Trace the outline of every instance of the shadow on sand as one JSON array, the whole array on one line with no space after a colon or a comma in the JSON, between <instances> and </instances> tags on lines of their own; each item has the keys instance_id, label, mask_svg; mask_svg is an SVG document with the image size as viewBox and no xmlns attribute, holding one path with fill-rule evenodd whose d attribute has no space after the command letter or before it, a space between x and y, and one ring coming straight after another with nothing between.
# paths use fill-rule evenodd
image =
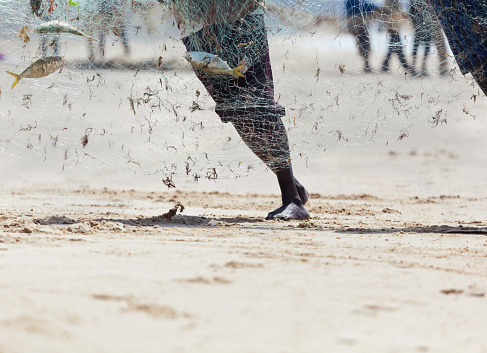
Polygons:
<instances>
[{"instance_id":1,"label":"shadow on sand","mask_svg":"<svg viewBox=\"0 0 487 353\"><path fill-rule=\"evenodd\" d=\"M69 218L65 216L53 216L40 219L35 219L34 223L42 225L68 225L85 222L85 221L98 222L113 222L131 226L141 226L145 227L160 226L175 226L179 225L194 226L208 226L231 225L250 223L257 223L264 222L264 219L252 217L213 217L195 216L178 214L168 218L165 214L159 216L143 218L126 219L114 218L101 218L90 220L77 220Z\"/></svg>"},{"instance_id":2,"label":"shadow on sand","mask_svg":"<svg viewBox=\"0 0 487 353\"><path fill-rule=\"evenodd\" d=\"M348 228L336 231L339 233L372 234L379 233L386 233L386 234L402 232L407 233L424 233L447 234L474 234L487 235L487 227L466 227L461 225L457 226L437 225L430 226L407 227L401 228Z\"/></svg>"},{"instance_id":3,"label":"shadow on sand","mask_svg":"<svg viewBox=\"0 0 487 353\"><path fill-rule=\"evenodd\" d=\"M262 223L258 228L267 228L274 223L283 223L288 226L281 230L292 230L297 229L315 231L324 231L345 234L378 234L407 233L426 234L426 233L437 234L470 234L487 235L487 227L475 227L438 225L411 227L369 228L332 228L324 226L312 219L301 221L267 221L260 217L250 217L246 216L226 217L197 216L178 214L168 215L170 212L158 216L150 217L142 217L130 219L112 218L100 218L89 220L85 219L77 220L69 218L65 216L52 216L34 220L34 223L42 225L69 225L88 221L97 223L112 222L135 227L141 226L143 227L164 226L168 227L181 226L190 226L194 227L203 226L230 226L245 227L253 224Z\"/></svg>"}]
</instances>

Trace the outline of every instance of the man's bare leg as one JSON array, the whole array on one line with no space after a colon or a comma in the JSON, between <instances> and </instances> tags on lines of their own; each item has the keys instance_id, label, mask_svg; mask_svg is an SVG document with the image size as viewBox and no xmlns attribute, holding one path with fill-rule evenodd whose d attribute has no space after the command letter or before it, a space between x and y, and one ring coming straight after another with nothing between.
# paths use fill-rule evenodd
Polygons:
<instances>
[{"instance_id":1,"label":"man's bare leg","mask_svg":"<svg viewBox=\"0 0 487 353\"><path fill-rule=\"evenodd\" d=\"M235 80L207 75L198 70L194 71L216 103L215 112L219 115L223 122L231 122L247 146L276 174L282 194L282 207L268 214L268 218L292 219L302 219L310 217L304 206L308 198L308 194L305 188L294 178L290 161L290 155L286 130L280 118L286 112L274 99L274 90L267 38L263 15L257 14L249 14L244 18L237 21L234 25L228 24L222 24L209 26L183 39L185 45L188 51L201 51L217 54L236 67L243 58L247 58L251 65L245 73L245 78L241 77ZM253 41L252 48L241 47L235 44Z\"/></svg>"},{"instance_id":2,"label":"man's bare leg","mask_svg":"<svg viewBox=\"0 0 487 353\"><path fill-rule=\"evenodd\" d=\"M282 219L286 220L297 219L304 219L309 218L309 214L304 206L308 199L308 192L294 177L290 160L290 156L287 135L284 125L279 117L272 118L272 121L258 117L257 119L247 118L236 119L233 123L237 131L245 143L252 151L258 157L274 172L277 177L282 197L282 206L275 210L269 213L266 219Z\"/></svg>"}]
</instances>

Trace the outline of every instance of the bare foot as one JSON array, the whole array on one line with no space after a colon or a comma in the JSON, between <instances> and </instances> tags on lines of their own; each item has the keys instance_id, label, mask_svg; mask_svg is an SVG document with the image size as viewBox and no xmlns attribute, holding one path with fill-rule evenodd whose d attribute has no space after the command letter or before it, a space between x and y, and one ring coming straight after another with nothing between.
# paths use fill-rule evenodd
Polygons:
<instances>
[{"instance_id":1,"label":"bare foot","mask_svg":"<svg viewBox=\"0 0 487 353\"><path fill-rule=\"evenodd\" d=\"M308 219L310 216L308 212L303 205L299 205L295 203L289 203L291 204L281 206L281 207L269 213L266 218L267 219L295 220Z\"/></svg>"}]
</instances>

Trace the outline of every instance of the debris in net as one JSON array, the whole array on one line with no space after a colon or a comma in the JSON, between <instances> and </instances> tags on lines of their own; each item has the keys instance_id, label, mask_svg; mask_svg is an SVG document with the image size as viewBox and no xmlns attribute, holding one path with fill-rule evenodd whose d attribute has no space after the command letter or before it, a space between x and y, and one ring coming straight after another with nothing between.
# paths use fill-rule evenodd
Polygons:
<instances>
[{"instance_id":1,"label":"debris in net","mask_svg":"<svg viewBox=\"0 0 487 353\"><path fill-rule=\"evenodd\" d=\"M178 209L181 214L184 210L185 208L178 200L173 208L172 208L166 213L160 216L167 219L170 219L177 214L178 211Z\"/></svg>"},{"instance_id":2,"label":"debris in net","mask_svg":"<svg viewBox=\"0 0 487 353\"><path fill-rule=\"evenodd\" d=\"M47 76L51 74L57 70L63 67L65 63L64 58L60 56L51 56L40 59L36 61L28 67L20 74L15 74L8 71L6 72L15 77L14 83L11 88L13 89L20 80L24 78L39 78Z\"/></svg>"},{"instance_id":3,"label":"debris in net","mask_svg":"<svg viewBox=\"0 0 487 353\"><path fill-rule=\"evenodd\" d=\"M83 137L82 135L81 141L82 147L85 148L88 143L89 139L87 134L86 133Z\"/></svg>"},{"instance_id":4,"label":"debris in net","mask_svg":"<svg viewBox=\"0 0 487 353\"><path fill-rule=\"evenodd\" d=\"M399 99L405 100L409 100L412 96L412 95L401 94L397 92L396 92L395 96L398 101L399 101Z\"/></svg>"},{"instance_id":5,"label":"debris in net","mask_svg":"<svg viewBox=\"0 0 487 353\"><path fill-rule=\"evenodd\" d=\"M161 181L165 184L163 185L165 185L169 188L176 188L176 186L172 179L172 175L171 177L167 176L166 178Z\"/></svg>"},{"instance_id":6,"label":"debris in net","mask_svg":"<svg viewBox=\"0 0 487 353\"><path fill-rule=\"evenodd\" d=\"M30 105L31 106L33 101L32 98L32 94L24 94L23 96L22 105L28 109L30 109ZM15 83L14 84L15 86Z\"/></svg>"},{"instance_id":7,"label":"debris in net","mask_svg":"<svg viewBox=\"0 0 487 353\"><path fill-rule=\"evenodd\" d=\"M29 27L26 25L25 25L18 31L20 32L16 35L21 39L22 42L26 44L30 42L30 38L28 34L26 33L29 31Z\"/></svg>"},{"instance_id":8,"label":"debris in net","mask_svg":"<svg viewBox=\"0 0 487 353\"><path fill-rule=\"evenodd\" d=\"M251 41L247 43L240 43L236 46L240 48L241 47L247 47L247 48L254 44L254 41Z\"/></svg>"},{"instance_id":9,"label":"debris in net","mask_svg":"<svg viewBox=\"0 0 487 353\"><path fill-rule=\"evenodd\" d=\"M340 65L339 64L338 68L341 74L344 74L345 73L345 69L346 65L344 64Z\"/></svg>"},{"instance_id":10,"label":"debris in net","mask_svg":"<svg viewBox=\"0 0 487 353\"><path fill-rule=\"evenodd\" d=\"M206 174L207 179L210 180L214 180L218 179L218 175L216 171L216 168L209 168L209 169Z\"/></svg>"},{"instance_id":11,"label":"debris in net","mask_svg":"<svg viewBox=\"0 0 487 353\"><path fill-rule=\"evenodd\" d=\"M438 126L438 124L443 123L447 123L447 119L445 118L441 119L441 116L443 112L443 109L439 110L438 110L432 118L432 124L433 122L434 126Z\"/></svg>"},{"instance_id":12,"label":"debris in net","mask_svg":"<svg viewBox=\"0 0 487 353\"><path fill-rule=\"evenodd\" d=\"M405 131L401 133L398 138L398 141L402 141L405 138L409 137L408 132Z\"/></svg>"},{"instance_id":13,"label":"debris in net","mask_svg":"<svg viewBox=\"0 0 487 353\"><path fill-rule=\"evenodd\" d=\"M112 33L116 36L119 37L120 37L121 33L121 30L117 28L111 28ZM109 33L109 30L107 30L107 33Z\"/></svg>"},{"instance_id":14,"label":"debris in net","mask_svg":"<svg viewBox=\"0 0 487 353\"><path fill-rule=\"evenodd\" d=\"M35 121L35 125L33 126L29 124L28 126L24 128L25 127L20 127L19 131L31 131L32 129L36 129L37 127L37 121ZM25 96L24 99L25 101Z\"/></svg>"},{"instance_id":15,"label":"debris in net","mask_svg":"<svg viewBox=\"0 0 487 353\"><path fill-rule=\"evenodd\" d=\"M136 114L134 103L134 99L130 97L127 97L130 103L130 106L132 110L134 113L135 116Z\"/></svg>"},{"instance_id":16,"label":"debris in net","mask_svg":"<svg viewBox=\"0 0 487 353\"><path fill-rule=\"evenodd\" d=\"M190 109L191 112L194 112L198 110L202 110L201 106L196 102L194 100L193 103Z\"/></svg>"}]
</instances>

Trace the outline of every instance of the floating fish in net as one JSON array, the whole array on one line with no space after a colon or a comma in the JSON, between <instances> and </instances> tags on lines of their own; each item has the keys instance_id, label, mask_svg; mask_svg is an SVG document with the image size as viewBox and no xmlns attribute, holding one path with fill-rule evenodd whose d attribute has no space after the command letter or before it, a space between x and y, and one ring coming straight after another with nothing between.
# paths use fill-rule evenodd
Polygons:
<instances>
[{"instance_id":1,"label":"floating fish in net","mask_svg":"<svg viewBox=\"0 0 487 353\"><path fill-rule=\"evenodd\" d=\"M51 74L57 70L63 67L65 63L64 58L60 56L51 56L40 59L36 61L27 68L20 74L16 74L9 71L6 72L15 77L15 80L11 88L13 89L20 80L24 78L41 78L47 76Z\"/></svg>"},{"instance_id":2,"label":"floating fish in net","mask_svg":"<svg viewBox=\"0 0 487 353\"><path fill-rule=\"evenodd\" d=\"M220 75L228 75L236 77L245 77L241 71L245 65L242 65L232 69L227 63L216 55L204 52L197 52L193 51L185 53L185 58L192 66L205 72L209 74Z\"/></svg>"},{"instance_id":3,"label":"floating fish in net","mask_svg":"<svg viewBox=\"0 0 487 353\"><path fill-rule=\"evenodd\" d=\"M67 33L86 37L92 40L96 40L91 36L86 34L74 26L70 24L58 20L54 20L39 25L33 29L34 32L43 34L46 33Z\"/></svg>"}]
</instances>

